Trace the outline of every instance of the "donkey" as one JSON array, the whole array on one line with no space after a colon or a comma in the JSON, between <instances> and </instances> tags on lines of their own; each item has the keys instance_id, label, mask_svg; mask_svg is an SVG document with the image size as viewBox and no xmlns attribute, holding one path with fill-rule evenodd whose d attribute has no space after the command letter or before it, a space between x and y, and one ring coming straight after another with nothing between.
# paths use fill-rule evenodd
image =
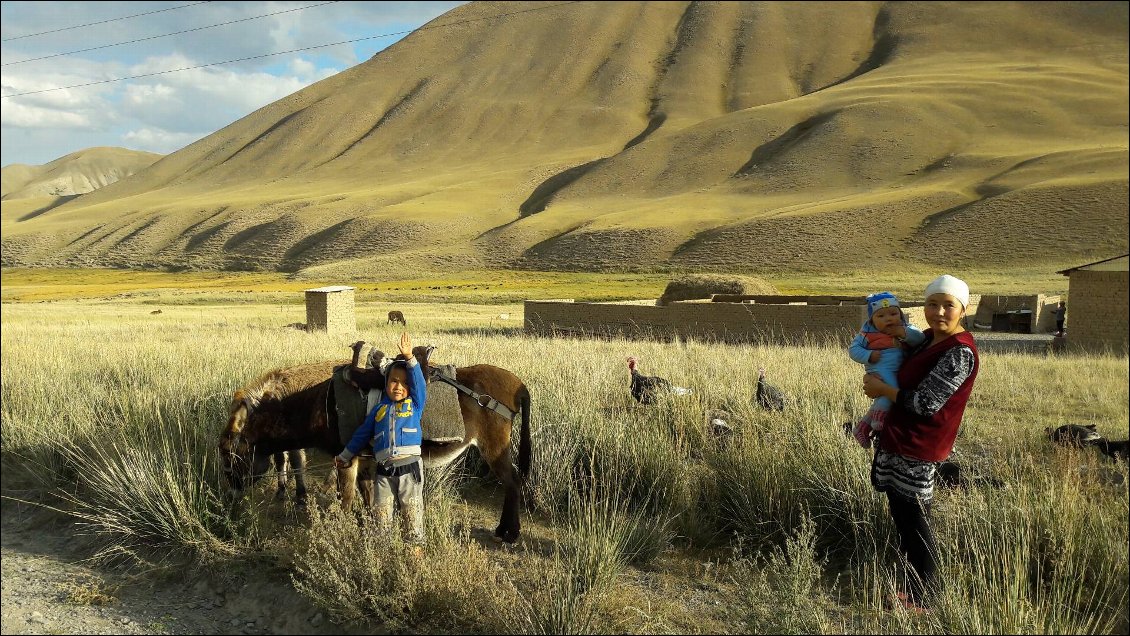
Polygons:
<instances>
[{"instance_id":1,"label":"donkey","mask_svg":"<svg viewBox=\"0 0 1130 636\"><path fill-rule=\"evenodd\" d=\"M397 310L393 310L388 312L388 320L386 324L396 324L398 323L407 326L407 323L403 313Z\"/></svg>"},{"instance_id":2,"label":"donkey","mask_svg":"<svg viewBox=\"0 0 1130 636\"><path fill-rule=\"evenodd\" d=\"M234 501L249 487L267 474L273 458L277 470L283 463L284 454L299 465L296 469L301 476L305 455L300 449L317 448L335 456L342 450L330 378L338 362L322 362L272 370L235 392L232 400L227 423L221 434L218 446L220 467L227 480L229 498ZM372 501L371 480L358 479L358 462L354 462L351 468L338 472L338 485L344 508L349 509L353 501L356 483L367 503ZM300 505L306 496L304 480L299 480L297 496ZM280 475L276 497L285 491L285 472Z\"/></svg>"},{"instance_id":3,"label":"donkey","mask_svg":"<svg viewBox=\"0 0 1130 636\"><path fill-rule=\"evenodd\" d=\"M505 492L501 518L494 535L507 543L514 543L520 536L519 510L522 502L522 491L531 467L530 392L522 380L508 370L485 364L462 367L437 367L429 362L435 346L418 346L413 348L413 354L423 367L430 389L445 376L462 386L458 394L459 407L465 430L461 443L425 446L423 459L427 467L441 467L459 457L472 445L476 446L492 472L504 486ZM512 420L490 406L500 404L512 414L520 414L522 419L517 456L518 475L514 470L511 455Z\"/></svg>"}]
</instances>

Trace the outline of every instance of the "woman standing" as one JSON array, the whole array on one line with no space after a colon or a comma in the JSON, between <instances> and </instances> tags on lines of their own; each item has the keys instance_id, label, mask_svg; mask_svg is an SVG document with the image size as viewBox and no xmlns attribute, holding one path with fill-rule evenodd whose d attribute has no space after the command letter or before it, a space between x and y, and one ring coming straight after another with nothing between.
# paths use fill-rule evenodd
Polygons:
<instances>
[{"instance_id":1,"label":"woman standing","mask_svg":"<svg viewBox=\"0 0 1130 636\"><path fill-rule=\"evenodd\" d=\"M925 318L928 325L923 343L911 351L897 375L900 389L887 384L875 375L864 376L864 392L871 398L886 397L895 403L879 436L871 472L872 485L877 491L886 493L891 514L900 539L900 550L911 568L907 590L900 598L910 610L923 610L942 586L937 576L936 543L928 520L936 466L950 455L979 367L977 350L972 335L961 325L970 298L966 282L949 275L942 275L926 287Z\"/></svg>"}]
</instances>

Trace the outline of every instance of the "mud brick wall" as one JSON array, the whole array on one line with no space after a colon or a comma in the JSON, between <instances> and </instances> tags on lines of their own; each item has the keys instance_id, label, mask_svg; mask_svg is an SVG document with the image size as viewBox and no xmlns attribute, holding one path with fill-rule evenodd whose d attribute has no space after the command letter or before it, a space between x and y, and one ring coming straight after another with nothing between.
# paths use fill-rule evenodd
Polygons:
<instances>
[{"instance_id":1,"label":"mud brick wall","mask_svg":"<svg viewBox=\"0 0 1130 636\"><path fill-rule=\"evenodd\" d=\"M1067 338L1068 348L1075 351L1098 352L1108 351L1118 354L1126 355L1128 351L1128 317L1127 308L1130 301L1130 271L1097 271L1077 270L1070 273L1068 310L1065 325L1068 331Z\"/></svg>"},{"instance_id":2,"label":"mud brick wall","mask_svg":"<svg viewBox=\"0 0 1130 636\"><path fill-rule=\"evenodd\" d=\"M570 300L525 301L525 331L537 335L619 336L629 338L654 338L659 339L690 338L707 341L748 342L836 342L847 345L867 317L864 305L829 305L704 302L678 302L663 306L634 304L574 302ZM906 311L912 324L925 328L921 307L907 307Z\"/></svg>"},{"instance_id":3,"label":"mud brick wall","mask_svg":"<svg viewBox=\"0 0 1130 636\"><path fill-rule=\"evenodd\" d=\"M349 333L356 331L354 296L354 291L350 289L330 292L312 291L306 291L305 296L307 315L307 330L318 330L332 333L345 332Z\"/></svg>"},{"instance_id":4,"label":"mud brick wall","mask_svg":"<svg viewBox=\"0 0 1130 636\"><path fill-rule=\"evenodd\" d=\"M978 296L975 302L972 295L967 313L970 318L965 326L972 330L977 330L976 324L991 325L993 321L993 314L1019 310L1028 310L1033 311L1029 327L1031 333L1049 333L1055 330L1054 310L1061 298L1056 295L1048 296L1043 294L1027 295L995 295L987 294Z\"/></svg>"}]
</instances>

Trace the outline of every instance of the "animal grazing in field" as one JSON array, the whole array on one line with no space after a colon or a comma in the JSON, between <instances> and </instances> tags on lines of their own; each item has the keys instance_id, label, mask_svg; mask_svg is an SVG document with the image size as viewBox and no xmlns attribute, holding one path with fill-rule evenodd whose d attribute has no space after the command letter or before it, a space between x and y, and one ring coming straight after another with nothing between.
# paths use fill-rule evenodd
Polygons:
<instances>
[{"instance_id":1,"label":"animal grazing in field","mask_svg":"<svg viewBox=\"0 0 1130 636\"><path fill-rule=\"evenodd\" d=\"M1000 479L989 475L985 475L969 469L965 464L960 464L951 458L937 464L935 474L935 482L938 487L947 488L960 488L968 490L971 486L988 486L994 488L1006 488L1007 484Z\"/></svg>"},{"instance_id":2,"label":"animal grazing in field","mask_svg":"<svg viewBox=\"0 0 1130 636\"><path fill-rule=\"evenodd\" d=\"M788 404L788 399L782 390L766 382L766 374L764 368L759 368L759 373L756 392L756 400L759 406L768 410L783 411Z\"/></svg>"},{"instance_id":3,"label":"animal grazing in field","mask_svg":"<svg viewBox=\"0 0 1130 636\"><path fill-rule=\"evenodd\" d=\"M707 426L707 431L724 444L735 432L734 426L730 423L733 419L733 415L728 411L720 409L708 409L705 413L705 418Z\"/></svg>"},{"instance_id":4,"label":"animal grazing in field","mask_svg":"<svg viewBox=\"0 0 1130 636\"><path fill-rule=\"evenodd\" d=\"M1092 446L1097 447L1107 456L1114 460L1120 459L1126 461L1130 452L1130 440L1112 441L1105 438L1098 433L1096 425L1092 424L1085 425L1071 424L1066 424L1053 429L1049 427L1045 429L1045 433L1050 440L1059 444L1073 446Z\"/></svg>"},{"instance_id":5,"label":"animal grazing in field","mask_svg":"<svg viewBox=\"0 0 1130 636\"><path fill-rule=\"evenodd\" d=\"M529 389L520 378L508 370L488 364L482 364L460 367L432 365L430 359L435 347L413 347L413 354L423 367L431 391L435 391L437 382L451 384L458 392L458 404L464 427L462 442L425 444L422 455L426 467L440 467L462 455L471 445L476 446L492 472L504 486L505 492L501 518L494 535L511 544L521 535L519 514L522 498L522 488L531 468L531 401ZM511 457L511 434L514 416L520 415L522 419L517 452L517 475Z\"/></svg>"},{"instance_id":6,"label":"animal grazing in field","mask_svg":"<svg viewBox=\"0 0 1130 636\"><path fill-rule=\"evenodd\" d=\"M626 359L631 378L630 387L630 392L633 398L641 404L648 405L652 404L663 394L686 395L692 393L691 389L675 386L667 379L657 376L645 376L637 370L638 359L633 356Z\"/></svg>"},{"instance_id":7,"label":"animal grazing in field","mask_svg":"<svg viewBox=\"0 0 1130 636\"><path fill-rule=\"evenodd\" d=\"M388 312L388 320L386 324L396 324L398 323L407 326L407 323L403 313L397 310L393 310Z\"/></svg>"},{"instance_id":8,"label":"animal grazing in field","mask_svg":"<svg viewBox=\"0 0 1130 636\"><path fill-rule=\"evenodd\" d=\"M1097 431L1096 425L1092 424L1086 425L1070 424L1066 424L1053 429L1049 427L1045 428L1045 432L1049 439L1056 443L1066 445L1082 446L1093 445L1103 438Z\"/></svg>"},{"instance_id":9,"label":"animal grazing in field","mask_svg":"<svg viewBox=\"0 0 1130 636\"><path fill-rule=\"evenodd\" d=\"M335 456L345 445L340 441L331 377L338 362L323 362L271 370L234 393L227 422L218 443L219 465L229 485L228 496L234 501L249 487L267 474L272 460L280 454L314 447ZM372 502L371 480L358 479L358 462L354 462L350 469L339 471L339 486L343 507L350 508L355 494L355 485L359 486L366 502ZM290 453L290 460L301 458Z\"/></svg>"},{"instance_id":10,"label":"animal grazing in field","mask_svg":"<svg viewBox=\"0 0 1130 636\"><path fill-rule=\"evenodd\" d=\"M1111 441L1104 438L1095 444L1106 455L1112 459L1126 461L1130 460L1130 439L1119 441Z\"/></svg>"},{"instance_id":11,"label":"animal grazing in field","mask_svg":"<svg viewBox=\"0 0 1130 636\"><path fill-rule=\"evenodd\" d=\"M162 314L163 313L161 309L157 309L152 311L149 313L152 315Z\"/></svg>"}]
</instances>

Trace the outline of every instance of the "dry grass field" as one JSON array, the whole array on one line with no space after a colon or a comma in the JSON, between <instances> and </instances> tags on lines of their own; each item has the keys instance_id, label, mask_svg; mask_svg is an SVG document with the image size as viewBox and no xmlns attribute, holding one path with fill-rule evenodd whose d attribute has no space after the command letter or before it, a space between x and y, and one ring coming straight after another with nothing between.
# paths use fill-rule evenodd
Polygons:
<instances>
[{"instance_id":1,"label":"dry grass field","mask_svg":"<svg viewBox=\"0 0 1130 636\"><path fill-rule=\"evenodd\" d=\"M106 266L288 272L322 278L381 277L391 270L447 271L508 269L641 272L684 269L764 273L883 270L958 262L970 269L1041 267L1051 271L1125 252L1128 244L1128 13L1126 3L810 2L472 3L454 9L372 59L277 101L130 176L73 200L4 199L1 221L4 266Z\"/></svg>"},{"instance_id":2,"label":"dry grass field","mask_svg":"<svg viewBox=\"0 0 1130 636\"><path fill-rule=\"evenodd\" d=\"M839 347L537 339L519 333L520 307L513 304L415 303L406 310L416 342L436 344L440 363L502 365L521 376L532 389L534 458L520 544L505 548L488 538L499 516L500 487L483 473L474 451L450 473L428 473L426 567L416 568L400 542L336 512L333 493L320 491L309 514L271 500L272 484L262 483L235 516L228 515L214 449L234 389L272 367L344 358L356 336L390 349L400 328L385 325L385 299L358 300L358 333L327 335L284 328L305 316L278 279L254 276L233 287L199 274L200 296L183 304L151 274L54 273L54 282L28 281L36 272L5 272L0 387L0 444L5 496L62 508L96 544L99 564L170 574L179 569L257 573L261 583L289 584L352 629L471 633L1124 633L1127 627L1130 498L1126 468L1092 452L1052 447L1043 436L1044 426L1091 421L1112 440L1130 435L1126 357L1053 357L987 352L956 450L973 484L939 491L934 516L948 588L934 613L923 617L887 608L898 577L893 530L883 501L867 484L868 454L842 435L838 425L868 405L859 388L860 370ZM642 408L629 397L626 355L639 356L643 370L695 389L694 394ZM758 366L799 402L783 414L760 411L752 401ZM730 410L736 433L725 441L713 437L703 415L716 407ZM329 457L311 452L315 482L327 469ZM101 297L88 286L107 285Z\"/></svg>"}]
</instances>

